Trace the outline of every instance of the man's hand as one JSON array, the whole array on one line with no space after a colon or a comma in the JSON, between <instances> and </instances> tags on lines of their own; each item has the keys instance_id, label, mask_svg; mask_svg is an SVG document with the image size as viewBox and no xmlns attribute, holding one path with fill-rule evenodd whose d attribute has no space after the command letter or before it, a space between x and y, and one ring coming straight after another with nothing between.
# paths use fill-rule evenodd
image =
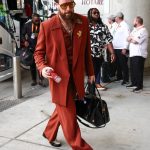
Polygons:
<instances>
[{"instance_id":1,"label":"man's hand","mask_svg":"<svg viewBox=\"0 0 150 150\"><path fill-rule=\"evenodd\" d=\"M133 39L130 41L134 44L138 44L138 42Z\"/></svg>"},{"instance_id":2,"label":"man's hand","mask_svg":"<svg viewBox=\"0 0 150 150\"><path fill-rule=\"evenodd\" d=\"M42 70L42 76L45 78L51 78L50 73L52 70L53 72L53 68L49 67L44 67Z\"/></svg>"},{"instance_id":3,"label":"man's hand","mask_svg":"<svg viewBox=\"0 0 150 150\"><path fill-rule=\"evenodd\" d=\"M110 57L111 57L111 63L112 63L116 60L116 56L113 52Z\"/></svg>"},{"instance_id":4,"label":"man's hand","mask_svg":"<svg viewBox=\"0 0 150 150\"><path fill-rule=\"evenodd\" d=\"M95 76L93 75L94 76L89 76L88 79L88 83L89 81L92 85L93 82L95 82Z\"/></svg>"},{"instance_id":5,"label":"man's hand","mask_svg":"<svg viewBox=\"0 0 150 150\"><path fill-rule=\"evenodd\" d=\"M122 49L122 54L125 55L126 55L127 51L126 49Z\"/></svg>"},{"instance_id":6,"label":"man's hand","mask_svg":"<svg viewBox=\"0 0 150 150\"><path fill-rule=\"evenodd\" d=\"M134 40L134 37L133 36L129 36L127 39L127 41L134 44L138 44L138 42Z\"/></svg>"},{"instance_id":7,"label":"man's hand","mask_svg":"<svg viewBox=\"0 0 150 150\"><path fill-rule=\"evenodd\" d=\"M107 47L111 55L110 58L111 56L111 63L115 61L116 57L112 43L108 43L110 44L107 44Z\"/></svg>"},{"instance_id":8,"label":"man's hand","mask_svg":"<svg viewBox=\"0 0 150 150\"><path fill-rule=\"evenodd\" d=\"M26 48L29 46L29 42L27 41L26 42L25 40L24 45Z\"/></svg>"},{"instance_id":9,"label":"man's hand","mask_svg":"<svg viewBox=\"0 0 150 150\"><path fill-rule=\"evenodd\" d=\"M128 42L131 42L132 38L132 36L129 36L127 39Z\"/></svg>"}]
</instances>

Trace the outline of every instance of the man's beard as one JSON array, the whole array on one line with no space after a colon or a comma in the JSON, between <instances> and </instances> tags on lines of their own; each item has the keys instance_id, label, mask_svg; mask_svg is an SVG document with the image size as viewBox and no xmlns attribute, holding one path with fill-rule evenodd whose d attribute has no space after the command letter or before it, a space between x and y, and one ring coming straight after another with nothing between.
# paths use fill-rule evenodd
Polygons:
<instances>
[{"instance_id":1,"label":"man's beard","mask_svg":"<svg viewBox=\"0 0 150 150\"><path fill-rule=\"evenodd\" d=\"M74 13L73 12L69 12L64 14L59 11L59 13L62 19L67 20L71 20L73 17Z\"/></svg>"},{"instance_id":2,"label":"man's beard","mask_svg":"<svg viewBox=\"0 0 150 150\"><path fill-rule=\"evenodd\" d=\"M92 21L96 23L98 22L98 18L96 18L92 17Z\"/></svg>"},{"instance_id":3,"label":"man's beard","mask_svg":"<svg viewBox=\"0 0 150 150\"><path fill-rule=\"evenodd\" d=\"M137 27L137 24L134 24L134 27Z\"/></svg>"}]
</instances>

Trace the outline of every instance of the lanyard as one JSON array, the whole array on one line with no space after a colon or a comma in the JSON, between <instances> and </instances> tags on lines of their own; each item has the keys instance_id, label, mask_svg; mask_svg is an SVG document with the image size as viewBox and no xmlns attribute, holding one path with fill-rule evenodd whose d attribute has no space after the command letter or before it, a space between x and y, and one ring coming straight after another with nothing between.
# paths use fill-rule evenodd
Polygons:
<instances>
[{"instance_id":1,"label":"lanyard","mask_svg":"<svg viewBox=\"0 0 150 150\"><path fill-rule=\"evenodd\" d=\"M37 26L32 23L32 33L37 33L38 27L39 26Z\"/></svg>"}]
</instances>

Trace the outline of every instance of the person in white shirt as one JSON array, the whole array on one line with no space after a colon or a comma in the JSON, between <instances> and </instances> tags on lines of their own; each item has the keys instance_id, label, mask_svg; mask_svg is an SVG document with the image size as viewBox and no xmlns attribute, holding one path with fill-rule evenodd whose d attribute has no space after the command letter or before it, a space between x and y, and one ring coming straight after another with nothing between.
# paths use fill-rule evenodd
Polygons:
<instances>
[{"instance_id":1,"label":"person in white shirt","mask_svg":"<svg viewBox=\"0 0 150 150\"><path fill-rule=\"evenodd\" d=\"M137 93L142 91L143 87L143 79L144 65L145 59L146 59L148 54L147 50L148 44L148 37L149 37L147 29L144 27L143 22L143 18L142 18L139 16L137 16L134 20L134 22L133 23L135 28L133 30L128 38L128 42L130 42L129 49L130 64L131 74L131 85L127 86L127 88L131 88L134 90L132 91Z\"/></svg>"},{"instance_id":2,"label":"person in white shirt","mask_svg":"<svg viewBox=\"0 0 150 150\"><path fill-rule=\"evenodd\" d=\"M107 25L110 32L113 37L114 30L117 24L115 21L115 15L111 15L107 18L108 20L108 24Z\"/></svg>"},{"instance_id":3,"label":"person in white shirt","mask_svg":"<svg viewBox=\"0 0 150 150\"><path fill-rule=\"evenodd\" d=\"M129 43L128 43L127 39L130 33L130 30L128 25L124 20L124 14L122 12L118 12L116 15L115 22L116 20L117 25L115 27L113 35L113 45L115 50L116 56L116 68L117 76L117 80L123 80L121 84L124 85L126 85L128 83L129 79L128 62L127 64L128 60L128 47Z\"/></svg>"},{"instance_id":4,"label":"person in white shirt","mask_svg":"<svg viewBox=\"0 0 150 150\"><path fill-rule=\"evenodd\" d=\"M115 81L116 79L116 75L115 77L116 71L116 62L115 61L113 62L108 61L109 65L109 70L108 74L110 81ZM116 28L117 24L115 21L115 15L110 15L109 17L108 15L108 19L107 17L108 21L107 25L110 32L112 36L113 36L115 32L114 33L115 30L114 29ZM109 55L109 54L110 53L106 54Z\"/></svg>"}]
</instances>

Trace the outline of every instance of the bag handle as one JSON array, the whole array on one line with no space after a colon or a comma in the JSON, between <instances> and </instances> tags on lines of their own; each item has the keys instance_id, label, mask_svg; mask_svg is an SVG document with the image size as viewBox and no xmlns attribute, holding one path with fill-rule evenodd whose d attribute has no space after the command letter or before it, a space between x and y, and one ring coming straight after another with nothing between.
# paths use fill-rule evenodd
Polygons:
<instances>
[{"instance_id":1,"label":"bag handle","mask_svg":"<svg viewBox=\"0 0 150 150\"><path fill-rule=\"evenodd\" d=\"M99 98L101 99L101 95L100 95L100 92L98 91L97 87L96 87L95 82L90 83L90 82L87 82L85 86L85 91L88 86L92 87L92 91L91 88L90 88L89 94L92 94L94 97L96 94L94 92L95 90L94 89L96 89L97 93L98 93ZM93 88L95 88L93 89Z\"/></svg>"},{"instance_id":2,"label":"bag handle","mask_svg":"<svg viewBox=\"0 0 150 150\"><path fill-rule=\"evenodd\" d=\"M97 94L93 93L94 89L96 89L97 93L98 93L99 98L101 105L103 107L103 104L100 93L98 90L95 84L95 82L92 82L92 83L88 82L86 83L86 86L85 86L85 91L89 84L91 87L94 88L94 89L92 89L92 93L90 89L89 94L92 94L92 96L95 96Z\"/></svg>"}]
</instances>

